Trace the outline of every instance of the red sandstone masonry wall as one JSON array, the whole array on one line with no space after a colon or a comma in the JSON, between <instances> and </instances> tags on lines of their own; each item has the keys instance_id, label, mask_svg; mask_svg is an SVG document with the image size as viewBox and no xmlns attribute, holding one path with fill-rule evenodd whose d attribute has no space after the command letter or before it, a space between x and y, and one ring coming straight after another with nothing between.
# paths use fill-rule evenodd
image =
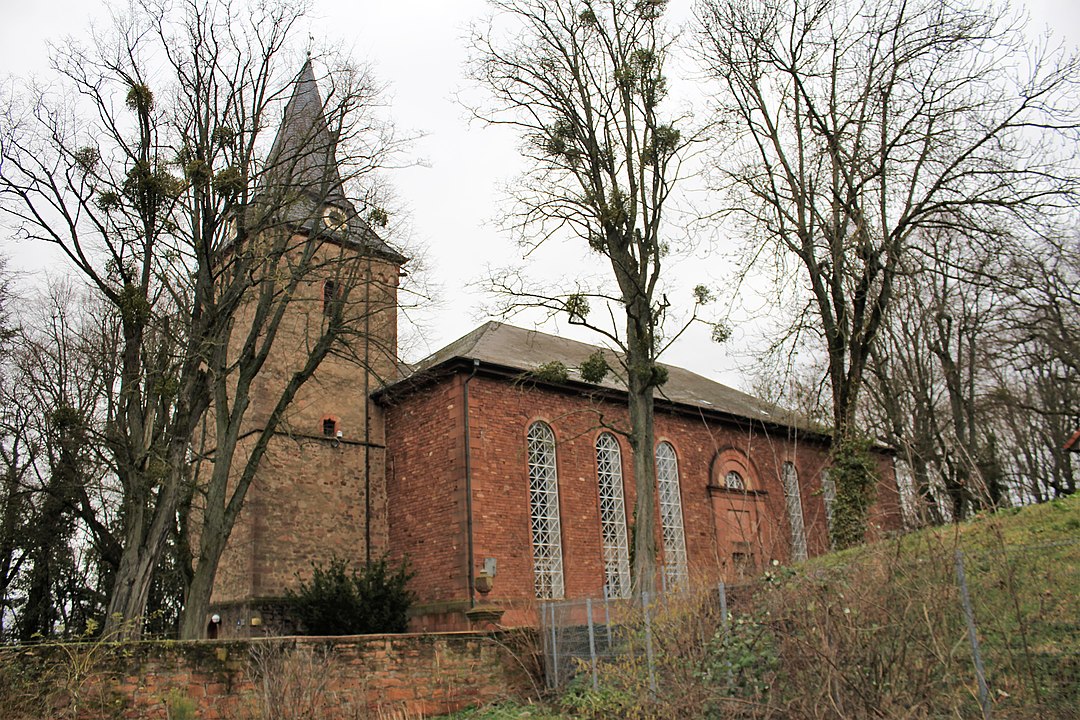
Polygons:
<instances>
[{"instance_id":1,"label":"red sandstone masonry wall","mask_svg":"<svg viewBox=\"0 0 1080 720\"><path fill-rule=\"evenodd\" d=\"M245 427L255 429L263 427L282 389L307 359L308 349L321 334L327 321L323 309L324 282L330 278L349 291L343 310L347 331L334 353L325 358L316 373L298 392L285 414L282 430L303 434L321 435L323 418L333 415L346 438L363 439L365 431L367 402L365 392L375 390L385 381L395 379L397 371L397 301L398 267L389 262L357 256L355 251L327 242L319 248L311 261L310 277L299 284L279 327L272 349L252 388L252 403L245 417ZM238 314L229 352L238 353L252 321L254 303L242 304ZM366 388L363 364L366 359L371 371ZM298 235L293 241L300 247L306 241ZM371 430L378 439L382 432L373 424Z\"/></svg>"},{"instance_id":2,"label":"red sandstone masonry wall","mask_svg":"<svg viewBox=\"0 0 1080 720\"><path fill-rule=\"evenodd\" d=\"M365 502L364 446L347 442L333 443L329 438L291 437L280 435L271 441L241 512L241 519L229 540L215 583L212 603L227 602L267 596L276 597L297 586L297 577L310 578L312 561L325 564L333 555L362 565L365 558L365 526L370 509L373 558L385 552L386 507L382 477L383 449L375 448L368 452L372 463L370 505Z\"/></svg>"},{"instance_id":3,"label":"red sandstone masonry wall","mask_svg":"<svg viewBox=\"0 0 1080 720\"><path fill-rule=\"evenodd\" d=\"M323 308L325 279L332 278L338 285L346 320L357 336L346 333L336 351L325 359L313 377L298 391L261 463L219 565L211 602L237 604L265 597L280 597L297 585L297 578L310 576L312 561L325 564L334 555L359 564L388 552L388 532L386 523L384 426L382 412L366 395L396 375L398 266L385 261L358 256L354 250L326 242L317 250L310 277L298 286L266 362L252 386L251 403L244 421L246 431L261 431L285 384L307 359L308 349L327 322ZM251 323L255 304L248 302L240 308L230 351L235 354ZM238 448L232 472L237 474L255 438L250 435ZM242 636L251 630L232 622L232 614L216 604L213 609L231 617L224 634ZM342 442L323 436L323 420L334 420ZM296 255L307 241L296 235ZM238 620L251 619L249 610L237 613Z\"/></svg>"},{"instance_id":4,"label":"red sandstone masonry wall","mask_svg":"<svg viewBox=\"0 0 1080 720\"><path fill-rule=\"evenodd\" d=\"M39 718L75 717L90 720L109 718L168 719L170 704L194 704L195 716L204 720L235 720L264 717L259 707L268 707L270 713L287 701L296 718L310 711L312 717L367 717L382 710L407 712L409 717L437 715L509 698L535 695L535 684L525 667L532 667L531 642L527 634L450 633L426 635L383 635L328 638L285 638L238 641L152 642L105 645L32 646L0 649L0 663L22 663L28 667L45 668ZM81 685L71 675L74 661L80 661Z\"/></svg>"},{"instance_id":5,"label":"red sandstone masonry wall","mask_svg":"<svg viewBox=\"0 0 1080 720\"><path fill-rule=\"evenodd\" d=\"M565 597L600 596L603 576L594 444L599 427L597 410L612 413L612 420L622 419L624 409L593 405L573 395L532 389L526 386L488 378L476 378L472 384L472 455L474 502L474 556L479 567L488 556L498 561L491 600L510 609L503 621L509 624L536 624L532 552L526 438L528 426L537 419L547 422L555 432L565 591ZM623 469L628 513L632 512L633 501L631 465L627 447L623 447Z\"/></svg>"},{"instance_id":6,"label":"red sandstone masonry wall","mask_svg":"<svg viewBox=\"0 0 1080 720\"><path fill-rule=\"evenodd\" d=\"M526 448L525 433L535 419L549 423L556 434L565 589L565 597L601 596L603 576L594 442L604 423L626 426L628 413L622 403L590 399L581 395L477 376L470 385L475 557L477 573L486 557L496 558L498 570L489 599L509 610L502 620L507 625L535 623ZM793 462L798 473L809 552L817 555L829 549L820 471L828 462L824 445L807 441L790 442L785 436L661 410L656 414L656 439L671 441L677 453L688 559L692 577L709 580L731 572L730 555L718 540L715 497L722 469L715 460L725 450L749 457L749 477L766 529L754 552L757 563L789 560L791 531L779 475L784 461ZM409 537L418 575L414 585L423 604L428 587L438 590L437 598L467 600L464 579L446 583L446 561L459 568L460 558L441 553L421 561L414 550L441 542L455 546L463 535L456 524L444 524L441 535L436 518L445 511L431 500L441 495L443 504L458 487L453 478L464 476L441 466L438 459L451 449L442 447L449 435L461 436L455 403L460 403L459 385L446 381L406 398L390 415L410 422L390 422L387 435L397 466L389 482L403 491L402 464L409 464L409 486L423 485L427 494L413 492L412 499L427 498L424 509L413 509L408 498L390 493L391 539ZM900 519L890 461L883 457L880 461L885 480L872 520L887 529L899 527ZM620 438L628 527L632 517L635 496L630 447ZM419 443L421 437L439 444L427 478L424 460L415 447L407 457L396 449L400 443ZM422 422L428 425L419 438L414 431Z\"/></svg>"},{"instance_id":7,"label":"red sandstone masonry wall","mask_svg":"<svg viewBox=\"0 0 1080 720\"><path fill-rule=\"evenodd\" d=\"M759 428L752 431L727 424L679 415L657 413L657 439L670 441L678 454L688 554L692 572L712 578L723 572L729 574L733 571L717 543L716 492L709 489L723 482L724 467L714 462L722 452L733 451L749 462L748 476L743 477L749 488L760 492L755 498L764 528L759 538L749 538L757 564L762 565L773 560L788 562L791 550L791 528L780 477L783 462L793 462L798 474L808 549L811 553L819 554L829 547L823 501L820 491L820 469L825 464L827 448L804 441L793 443L783 433L773 433Z\"/></svg>"}]
</instances>

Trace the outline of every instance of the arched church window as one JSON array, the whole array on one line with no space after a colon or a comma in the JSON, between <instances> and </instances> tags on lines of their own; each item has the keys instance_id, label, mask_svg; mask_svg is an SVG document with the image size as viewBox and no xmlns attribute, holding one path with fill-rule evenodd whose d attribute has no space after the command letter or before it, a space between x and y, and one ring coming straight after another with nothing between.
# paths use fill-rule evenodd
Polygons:
<instances>
[{"instance_id":1,"label":"arched church window","mask_svg":"<svg viewBox=\"0 0 1080 720\"><path fill-rule=\"evenodd\" d=\"M534 568L534 582L536 597L550 599L563 597L564 591L562 550L555 443L554 433L546 423L538 421L529 426L527 435L531 522Z\"/></svg>"},{"instance_id":2,"label":"arched church window","mask_svg":"<svg viewBox=\"0 0 1080 720\"><path fill-rule=\"evenodd\" d=\"M792 462L784 462L782 466L781 477L791 530L792 560L805 560L807 556L807 546L802 505L797 470Z\"/></svg>"},{"instance_id":3,"label":"arched church window","mask_svg":"<svg viewBox=\"0 0 1080 720\"><path fill-rule=\"evenodd\" d=\"M745 482L741 474L735 470L731 470L725 475L724 486L729 489L736 490L745 490L746 486Z\"/></svg>"},{"instance_id":4,"label":"arched church window","mask_svg":"<svg viewBox=\"0 0 1080 720\"><path fill-rule=\"evenodd\" d=\"M673 446L665 441L657 445L655 459L664 556L664 567L666 586L670 588L678 587L684 584L687 578L687 559L677 458Z\"/></svg>"},{"instance_id":5,"label":"arched church window","mask_svg":"<svg viewBox=\"0 0 1080 720\"><path fill-rule=\"evenodd\" d=\"M332 311L334 303L337 298L337 283L333 280L328 279L324 282L323 293L323 310L324 314L329 315Z\"/></svg>"},{"instance_id":6,"label":"arched church window","mask_svg":"<svg viewBox=\"0 0 1080 720\"><path fill-rule=\"evenodd\" d=\"M625 598L630 595L630 574L620 445L612 433L602 433L596 440L596 450L600 519L605 576L605 588L608 597Z\"/></svg>"}]
</instances>

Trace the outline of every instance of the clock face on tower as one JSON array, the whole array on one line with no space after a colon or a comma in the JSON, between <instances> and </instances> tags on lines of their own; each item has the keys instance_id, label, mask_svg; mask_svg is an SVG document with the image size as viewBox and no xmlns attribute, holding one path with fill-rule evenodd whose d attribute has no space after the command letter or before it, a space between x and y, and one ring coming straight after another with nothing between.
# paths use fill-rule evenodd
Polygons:
<instances>
[{"instance_id":1,"label":"clock face on tower","mask_svg":"<svg viewBox=\"0 0 1080 720\"><path fill-rule=\"evenodd\" d=\"M346 212L340 208L332 206L326 206L323 211L323 223L326 228L332 231L341 232L346 231L348 224L348 217Z\"/></svg>"}]
</instances>

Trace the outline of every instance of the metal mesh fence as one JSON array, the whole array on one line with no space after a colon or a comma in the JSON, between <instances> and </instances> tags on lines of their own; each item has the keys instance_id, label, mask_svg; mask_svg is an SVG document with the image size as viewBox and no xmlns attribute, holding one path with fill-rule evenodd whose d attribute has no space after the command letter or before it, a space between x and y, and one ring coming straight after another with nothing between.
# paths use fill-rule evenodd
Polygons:
<instances>
[{"instance_id":1,"label":"metal mesh fence","mask_svg":"<svg viewBox=\"0 0 1080 720\"><path fill-rule=\"evenodd\" d=\"M669 602L684 600L683 593L662 592L651 596L647 594L634 600L601 598L545 602L539 609L546 682L550 689L560 689L576 677L587 675L594 686L598 685L598 671L602 663L631 655L644 661L652 689L656 690L655 669L657 646L653 637L653 622L658 615L667 611ZM695 609L721 626L729 616L728 599L734 590L737 598L753 588L753 584L728 585L720 581L715 587L715 594L704 595L705 607L698 605Z\"/></svg>"},{"instance_id":2,"label":"metal mesh fence","mask_svg":"<svg viewBox=\"0 0 1080 720\"><path fill-rule=\"evenodd\" d=\"M591 599L550 602L541 606L541 629L545 661L545 676L548 687L554 689L561 687L583 670L588 670L595 680L598 663L615 658L620 652L627 630L624 620L627 607L626 601L605 599L597 601Z\"/></svg>"}]
</instances>

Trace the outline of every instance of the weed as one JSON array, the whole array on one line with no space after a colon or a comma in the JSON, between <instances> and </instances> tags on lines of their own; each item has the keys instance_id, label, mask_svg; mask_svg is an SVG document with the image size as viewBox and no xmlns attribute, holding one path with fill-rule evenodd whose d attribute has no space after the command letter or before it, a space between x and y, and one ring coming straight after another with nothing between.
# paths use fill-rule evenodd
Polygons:
<instances>
[{"instance_id":1,"label":"weed","mask_svg":"<svg viewBox=\"0 0 1080 720\"><path fill-rule=\"evenodd\" d=\"M171 690L165 700L167 715L167 720L195 720L197 717L197 703L193 700L182 693L177 689Z\"/></svg>"}]
</instances>

